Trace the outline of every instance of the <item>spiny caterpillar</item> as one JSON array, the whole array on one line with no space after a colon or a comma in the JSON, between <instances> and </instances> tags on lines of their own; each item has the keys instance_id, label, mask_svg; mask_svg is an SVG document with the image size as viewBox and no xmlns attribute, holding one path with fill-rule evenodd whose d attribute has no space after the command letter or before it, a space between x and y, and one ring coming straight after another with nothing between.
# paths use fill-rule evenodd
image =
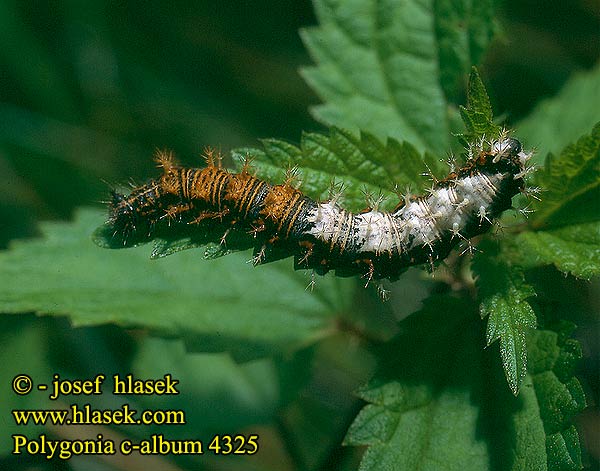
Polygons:
<instances>
[{"instance_id":1,"label":"spiny caterpillar","mask_svg":"<svg viewBox=\"0 0 600 471\"><path fill-rule=\"evenodd\" d=\"M323 202L314 201L292 185L291 175L283 184L273 185L252 175L247 161L239 174L222 168L220 157L207 150L205 168L188 168L177 165L170 153L158 153L157 160L163 172L160 177L136 188L128 196L113 192L107 225L114 239L127 246L183 231L205 242L213 240L235 249L253 248L255 265L294 255L295 269L311 269L321 275L333 269L338 276L361 275L369 281L387 278L394 281L409 266L435 262L445 258L456 244L488 230L494 219L511 206L512 197L525 190L524 176L529 171L527 164L531 154L523 151L519 141L503 133L496 141L482 141L471 149L466 164L435 183L425 196L406 196L390 213L371 208L355 214L340 207L335 199Z\"/></svg>"}]
</instances>

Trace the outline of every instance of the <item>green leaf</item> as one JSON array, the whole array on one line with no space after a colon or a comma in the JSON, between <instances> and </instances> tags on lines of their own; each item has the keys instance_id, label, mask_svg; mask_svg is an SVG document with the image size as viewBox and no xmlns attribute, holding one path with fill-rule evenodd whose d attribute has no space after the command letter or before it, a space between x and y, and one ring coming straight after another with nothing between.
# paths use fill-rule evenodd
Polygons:
<instances>
[{"instance_id":1,"label":"green leaf","mask_svg":"<svg viewBox=\"0 0 600 471\"><path fill-rule=\"evenodd\" d=\"M539 103L529 115L515 126L519 132L519 136L530 146L535 146L538 150L537 154L541 160L549 153L556 153L588 131L592 124L600 121L600 108L597 97L600 96L600 64L594 69L588 72L582 72L571 77L559 94Z\"/></svg>"},{"instance_id":2,"label":"green leaf","mask_svg":"<svg viewBox=\"0 0 600 471\"><path fill-rule=\"evenodd\" d=\"M568 224L600 220L600 122L594 126L591 133L581 137L574 143L565 147L557 158L549 154L544 170L536 173L536 184L542 188L541 200L536 206L536 211L532 226L537 229L552 226L560 226Z\"/></svg>"},{"instance_id":3,"label":"green leaf","mask_svg":"<svg viewBox=\"0 0 600 471\"><path fill-rule=\"evenodd\" d=\"M387 137L409 141L421 151L430 150L437 152L448 147L449 130L446 100L441 87L436 32L434 2L411 0L401 2L392 0L381 2L358 0L343 1L319 0L314 3L320 27L302 30L302 39L318 66L303 69L302 73L307 82L319 95L325 103L312 108L313 114L320 122L350 129L367 131L383 139Z\"/></svg>"},{"instance_id":4,"label":"green leaf","mask_svg":"<svg viewBox=\"0 0 600 471\"><path fill-rule=\"evenodd\" d=\"M531 376L525 376L519 397L514 397L506 387L497 352L481 347L482 326L477 317L477 306L463 299L441 296L427 299L422 309L401 323L402 333L379 352L380 370L368 386L360 390L359 395L369 403L358 415L349 430L345 440L348 445L368 446L359 469L363 471L407 469L432 470L456 470L471 469L484 470L547 471L546 434Z\"/></svg>"},{"instance_id":5,"label":"green leaf","mask_svg":"<svg viewBox=\"0 0 600 471\"><path fill-rule=\"evenodd\" d=\"M533 387L531 378L528 374L523 380L521 390L518 397L513 396L505 387L505 379L495 375L488 375L485 387L485 401L482 405L482 420L492 456L493 469L517 471L548 471L545 433L539 407ZM500 365L495 362L490 362L487 367L499 372ZM490 352L496 356L498 352Z\"/></svg>"},{"instance_id":6,"label":"green leaf","mask_svg":"<svg viewBox=\"0 0 600 471\"><path fill-rule=\"evenodd\" d=\"M381 138L390 137L411 142L421 151L431 150L437 153L448 148L449 131L453 129L453 110L448 106L446 96L454 98L463 86L463 77L480 59L496 30L492 16L494 4L491 0L477 2L446 0L407 1L389 0L382 2L355 0L347 1L319 0L314 2L320 27L302 31L303 39L317 66L303 69L303 76L325 103L312 109L315 117L326 124L371 132Z\"/></svg>"},{"instance_id":7,"label":"green leaf","mask_svg":"<svg viewBox=\"0 0 600 471\"><path fill-rule=\"evenodd\" d=\"M530 225L533 231L522 232L511 239L507 238L503 240L503 251L512 263L527 268L551 264L559 270L577 277L587 279L600 274L600 124L597 124L589 135L582 136L577 142L566 147L556 159L550 154L544 169L536 174L536 183L542 188L541 201L537 202L535 215Z\"/></svg>"},{"instance_id":8,"label":"green leaf","mask_svg":"<svg viewBox=\"0 0 600 471\"><path fill-rule=\"evenodd\" d=\"M585 398L581 385L572 374L582 356L581 348L578 342L567 337L573 329L565 324L556 332L548 330L530 332L528 338L529 352L529 368L545 431L549 470L573 471L582 469L581 452L578 435L573 423L573 418L585 408Z\"/></svg>"},{"instance_id":9,"label":"green leaf","mask_svg":"<svg viewBox=\"0 0 600 471\"><path fill-rule=\"evenodd\" d=\"M342 469L341 459L332 460L331 451L340 447L340 436L346 432L349 420L353 419L356 414L356 407L361 401L352 393L372 376L375 365L374 359L367 348L349 341L348 336L335 336L327 339L312 348L309 358L304 351L298 354L304 357L304 364L309 364L310 372L307 378L309 382L300 391L296 391L291 401L280 414L280 429L287 442L293 447L295 469L302 470L331 469ZM297 382L297 378L305 368L300 361L295 361L294 369L286 373L294 376L293 382ZM323 391L335 391L335 394L324 394ZM356 471L356 464L349 469Z\"/></svg>"},{"instance_id":10,"label":"green leaf","mask_svg":"<svg viewBox=\"0 0 600 471\"><path fill-rule=\"evenodd\" d=\"M476 68L473 67L470 76L467 96L468 100L467 107L460 106L461 116L466 128L466 132L462 137L465 144L473 143L482 138L495 138L500 134L501 128L493 122L493 113L490 101L487 92Z\"/></svg>"},{"instance_id":11,"label":"green leaf","mask_svg":"<svg viewBox=\"0 0 600 471\"><path fill-rule=\"evenodd\" d=\"M319 278L315 292L304 291L309 281L305 274L294 272L289 260L255 268L248 264L249 254L235 254L205 264L194 250L177 254L165 259L150 261L148 249L142 248L114 251L106 251L94 245L90 239L90 232L104 216L100 210L80 210L74 223L46 223L42 225L43 239L17 242L8 252L0 253L0 312L36 312L40 314L67 315L75 325L92 325L112 323L128 327L144 327L161 334L184 337L190 347L205 351L231 350L235 355L250 358L275 352L288 351L313 342L335 331L332 318L348 308L349 292L353 285L332 277Z\"/></svg>"},{"instance_id":12,"label":"green leaf","mask_svg":"<svg viewBox=\"0 0 600 471\"><path fill-rule=\"evenodd\" d=\"M448 297L435 297L425 301L423 310L407 318L401 325L403 333L380 353L381 369L373 381L359 392L360 397L370 403L359 414L347 433L345 445L369 445L359 468L362 471L407 469L438 470L442 462L444 470L489 469L489 452L486 444L478 431L479 407L472 397L478 389L484 373L481 362L482 353L478 339L480 333L473 307L463 301Z\"/></svg>"},{"instance_id":13,"label":"green leaf","mask_svg":"<svg viewBox=\"0 0 600 471\"><path fill-rule=\"evenodd\" d=\"M533 232L526 232L519 234L513 239L504 241L504 252L511 261L525 268L533 268L539 266L552 264L559 270L579 278L588 279L600 275L600 221L586 224L573 225L562 228Z\"/></svg>"},{"instance_id":14,"label":"green leaf","mask_svg":"<svg viewBox=\"0 0 600 471\"><path fill-rule=\"evenodd\" d=\"M473 261L473 271L478 276L477 283L481 300L480 313L482 318L488 317L486 340L488 346L500 339L500 349L503 366L510 389L516 396L527 371L527 357L526 334L529 329L537 327L535 314L526 299L535 295L534 289L526 284L522 272L505 264L496 257L491 244L487 244L482 254L478 254Z\"/></svg>"},{"instance_id":15,"label":"green leaf","mask_svg":"<svg viewBox=\"0 0 600 471\"><path fill-rule=\"evenodd\" d=\"M250 156L259 176L271 182L283 182L285 169L295 167L299 170L300 189L308 195L319 200L331 199L332 181L337 189L343 188L342 196L343 204L354 210L362 209L370 204L364 199L366 194L387 196L387 207L395 207L399 198L391 192L395 184L402 192L409 186L413 189L421 190L428 182L422 175L427 168L434 170L441 164L434 157L428 154L423 157L413 146L406 142L402 143L389 139L385 145L369 133L361 133L359 138L349 131L332 128L329 135L310 133L303 134L299 148L282 140L266 139L262 141L264 150L246 148L233 151L233 158L242 161L246 156Z\"/></svg>"},{"instance_id":16,"label":"green leaf","mask_svg":"<svg viewBox=\"0 0 600 471\"><path fill-rule=\"evenodd\" d=\"M478 64L489 43L497 30L493 17L494 11L494 2L490 0L475 2L464 0L457 1L444 0L434 2L437 43L439 48L440 80L443 89L447 97L452 98L456 97L458 91L462 91L464 78L473 64Z\"/></svg>"},{"instance_id":17,"label":"green leaf","mask_svg":"<svg viewBox=\"0 0 600 471\"><path fill-rule=\"evenodd\" d=\"M244 230L234 227L227 233L226 244L222 242L226 229L218 224L190 225L180 224L157 228L151 236L141 233L137 233L133 236L124 237L121 233L116 232L111 222L105 222L93 232L92 239L99 247L114 249L132 248L152 242L153 248L150 254L150 259L159 259L183 251L196 248L202 249L202 258L207 259L214 259L235 252L243 251L253 247L255 242L251 234Z\"/></svg>"},{"instance_id":18,"label":"green leaf","mask_svg":"<svg viewBox=\"0 0 600 471\"><path fill-rule=\"evenodd\" d=\"M140 343L132 365L132 372L136 378L160 378L168 371L175 379L184 378L178 387L179 396L142 396L135 399L142 405L149 408L172 409L182 409L186 411L186 424L170 431L180 437L193 436L238 429L271 419L279 402L279 388L277 372L271 359L262 359L241 364L237 363L226 353L191 353L186 351L185 346L180 340L163 339L147 337ZM161 426L157 426L153 429L158 433Z\"/></svg>"}]
</instances>

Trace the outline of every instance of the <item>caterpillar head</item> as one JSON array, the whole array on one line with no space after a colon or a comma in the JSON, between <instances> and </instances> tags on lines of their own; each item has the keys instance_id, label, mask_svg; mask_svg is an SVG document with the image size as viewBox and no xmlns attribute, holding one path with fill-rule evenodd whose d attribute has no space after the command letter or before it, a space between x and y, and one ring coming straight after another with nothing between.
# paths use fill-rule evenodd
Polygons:
<instances>
[{"instance_id":1,"label":"caterpillar head","mask_svg":"<svg viewBox=\"0 0 600 471\"><path fill-rule=\"evenodd\" d=\"M528 163L534 152L527 152L523 151L521 142L514 138L505 136L501 136L498 140L493 142L491 146L491 154L494 155L493 162L496 163L502 161L502 160L511 162L519 167L522 173L515 175L515 178L521 178L526 174L533 170L533 167Z\"/></svg>"},{"instance_id":2,"label":"caterpillar head","mask_svg":"<svg viewBox=\"0 0 600 471\"><path fill-rule=\"evenodd\" d=\"M114 229L113 239L118 236L122 241L123 245L127 245L128 240L136 231L136 210L126 196L112 189L110 196L109 207L109 223Z\"/></svg>"},{"instance_id":3,"label":"caterpillar head","mask_svg":"<svg viewBox=\"0 0 600 471\"><path fill-rule=\"evenodd\" d=\"M522 146L520 142L516 139L507 137L498 140L492 143L492 152L502 156L504 153L513 154L517 154L521 152Z\"/></svg>"},{"instance_id":4,"label":"caterpillar head","mask_svg":"<svg viewBox=\"0 0 600 471\"><path fill-rule=\"evenodd\" d=\"M524 152L520 141L507 135L506 133L502 133L498 139L489 143L489 151L482 151L476 162L477 165L486 168L490 171L493 170L505 172L512 174L514 179L522 181L525 176L534 170L533 166L528 163L533 153Z\"/></svg>"}]
</instances>

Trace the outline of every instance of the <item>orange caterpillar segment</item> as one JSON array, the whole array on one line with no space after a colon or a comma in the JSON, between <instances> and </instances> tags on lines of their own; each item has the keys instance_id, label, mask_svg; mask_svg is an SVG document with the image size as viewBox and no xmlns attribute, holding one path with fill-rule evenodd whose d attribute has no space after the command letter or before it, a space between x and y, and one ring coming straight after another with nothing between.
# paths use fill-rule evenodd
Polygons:
<instances>
[{"instance_id":1,"label":"orange caterpillar segment","mask_svg":"<svg viewBox=\"0 0 600 471\"><path fill-rule=\"evenodd\" d=\"M251 213L253 208L260 207L265 194L267 193L269 186L266 182L255 177L246 172L238 174L232 174L224 198L228 207L232 207L241 219L247 218Z\"/></svg>"},{"instance_id":2,"label":"orange caterpillar segment","mask_svg":"<svg viewBox=\"0 0 600 471\"><path fill-rule=\"evenodd\" d=\"M290 231L304 204L304 195L298 190L287 184L273 186L271 190L265 199L262 212L270 222L274 224L279 235L285 234L285 238L289 237Z\"/></svg>"}]
</instances>

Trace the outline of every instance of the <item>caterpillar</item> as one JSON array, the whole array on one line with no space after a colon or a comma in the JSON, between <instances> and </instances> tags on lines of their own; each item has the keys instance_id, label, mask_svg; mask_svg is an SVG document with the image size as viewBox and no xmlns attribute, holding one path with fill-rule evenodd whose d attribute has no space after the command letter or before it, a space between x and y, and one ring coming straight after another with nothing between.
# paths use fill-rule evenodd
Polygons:
<instances>
[{"instance_id":1,"label":"caterpillar","mask_svg":"<svg viewBox=\"0 0 600 471\"><path fill-rule=\"evenodd\" d=\"M513 195L526 191L524 177L529 172L528 161L532 154L524 152L520 142L504 132L498 139L490 141L481 140L471 151L465 165L434 183L425 195L404 197L391 212L370 208L356 214L344 209L334 199L318 203L292 185L293 175L289 175L283 184L272 184L254 176L247 160L239 173L231 172L221 166L221 157L210 150L205 153L206 168L190 168L179 166L170 153L159 152L156 159L162 170L162 176L136 188L127 196L113 190L109 206L109 217L106 225L114 238L125 247L166 235L172 237L184 233L204 242L213 241L238 249L254 248L254 265L293 256L295 269L313 269L318 275L333 271L340 276L362 275L368 281L384 279L396 280L408 266L434 262L444 259L455 245L487 231L500 214L511 207Z\"/></svg>"}]
</instances>

